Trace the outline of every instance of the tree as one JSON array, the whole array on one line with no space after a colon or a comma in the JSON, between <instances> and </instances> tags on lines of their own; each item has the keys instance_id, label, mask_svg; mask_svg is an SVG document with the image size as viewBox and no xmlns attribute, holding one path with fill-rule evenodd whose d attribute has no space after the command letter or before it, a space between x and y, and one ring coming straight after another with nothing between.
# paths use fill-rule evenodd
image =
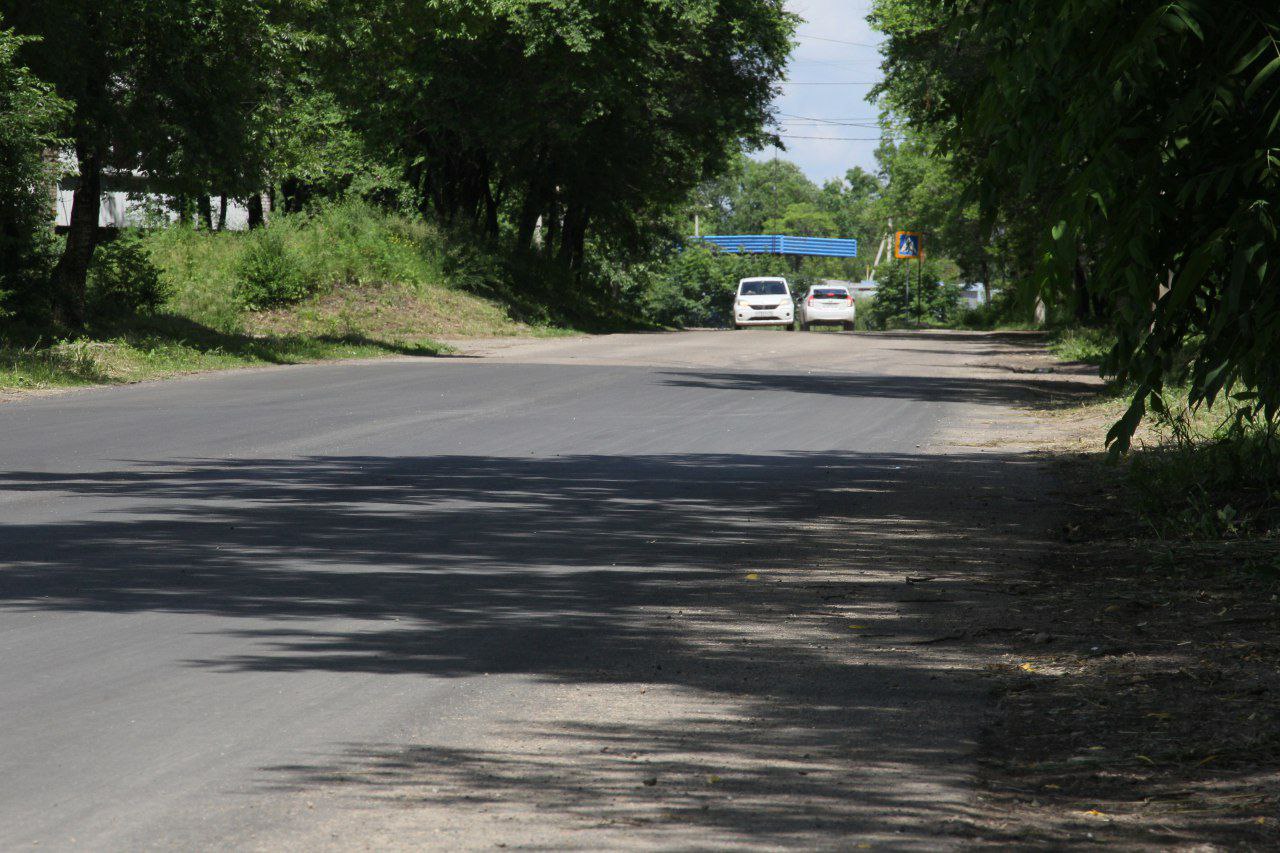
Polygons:
<instances>
[{"instance_id":1,"label":"tree","mask_svg":"<svg viewBox=\"0 0 1280 853\"><path fill-rule=\"evenodd\" d=\"M52 200L55 176L42 155L57 145L56 128L67 107L53 94L52 88L16 62L16 53L26 40L0 27L0 317L5 317L16 298L29 302L37 295L39 279L48 272L48 241L41 238L51 230L54 207Z\"/></svg>"},{"instance_id":2,"label":"tree","mask_svg":"<svg viewBox=\"0 0 1280 853\"><path fill-rule=\"evenodd\" d=\"M333 0L334 84L365 135L401 162L421 210L444 223L499 238L504 220L513 224L508 234L518 252L532 249L541 222L540 250L570 269L580 268L588 231L594 229L622 245L643 243L643 227L660 211L680 205L697 182L725 170L741 146L762 146L775 85L783 71L795 22L778 0L659 0L637 5L598 0L527 3L488 2L423 4L397 0Z\"/></svg>"},{"instance_id":3,"label":"tree","mask_svg":"<svg viewBox=\"0 0 1280 853\"><path fill-rule=\"evenodd\" d=\"M945 4L914 0L885 0L877 5L886 15L932 9L931 40L967 56L978 49L982 59L923 70L913 58L913 38L891 38L890 54L901 58L901 86L922 98L938 82L935 99L917 118L942 128L943 145L971 172L975 188L989 219L1015 197L1037 212L1036 245L1048 261L1042 268L1042 292L1107 315L1119 340L1107 368L1136 388L1130 409L1108 438L1123 450L1148 406L1159 405L1168 367L1177 352L1190 355L1191 404L1210 402L1234 388L1252 413L1273 423L1280 412L1280 372L1273 357L1280 342L1280 267L1268 261L1280 248L1280 221L1273 202L1280 188L1277 154L1280 135L1280 10L1266 0L1104 2L1073 0L1049 5L1026 0L962 0Z\"/></svg>"},{"instance_id":4,"label":"tree","mask_svg":"<svg viewBox=\"0 0 1280 853\"><path fill-rule=\"evenodd\" d=\"M206 194L210 183L247 184L261 170L254 161L261 149L254 139L254 109L262 94L260 56L268 40L264 5L249 0L0 0L0 13L20 34L40 37L21 46L20 54L38 76L52 84L58 95L73 104L60 130L73 149L79 174L65 246L52 276L52 303L56 321L75 328L84 322L86 276L98 238L99 201L105 169L137 170L167 183L175 194Z\"/></svg>"},{"instance_id":5,"label":"tree","mask_svg":"<svg viewBox=\"0 0 1280 853\"><path fill-rule=\"evenodd\" d=\"M993 33L985 29L955 30L951 25L956 3L942 0L875 0L869 21L886 36L883 46L885 79L870 94L884 110L886 125L902 138L878 152L886 176L897 175L897 184L913 187L905 193L894 191L890 209L904 205L913 229L928 231L931 247L950 256L961 266L963 278L991 284L998 280L1004 289L1034 287L1032 273L1040 255L1034 233L1050 227L1044 199L1053 195L1051 190L1032 193L1019 182L1019 162L1007 161L999 192L986 193L986 205L979 207L973 194L973 171L986 149L957 142L961 104L986 72Z\"/></svg>"},{"instance_id":6,"label":"tree","mask_svg":"<svg viewBox=\"0 0 1280 853\"><path fill-rule=\"evenodd\" d=\"M885 228L885 222L880 220L880 201L884 187L879 177L858 166L848 170L843 180L829 180L822 186L820 203L823 209L829 212L835 222L836 236L858 238L866 248L871 247Z\"/></svg>"},{"instance_id":7,"label":"tree","mask_svg":"<svg viewBox=\"0 0 1280 853\"><path fill-rule=\"evenodd\" d=\"M763 232L773 234L782 234L794 236L825 237L837 236L837 228L834 216L814 203L796 203L788 205L780 217L767 220L763 226Z\"/></svg>"},{"instance_id":8,"label":"tree","mask_svg":"<svg viewBox=\"0 0 1280 853\"><path fill-rule=\"evenodd\" d=\"M805 206L807 210L816 207L819 200L819 190L797 165L787 160L775 159L756 161L743 156L729 173L714 181L701 193L715 200L715 206L710 211L709 226L724 234L768 234L766 222L780 218L793 205Z\"/></svg>"},{"instance_id":9,"label":"tree","mask_svg":"<svg viewBox=\"0 0 1280 853\"><path fill-rule=\"evenodd\" d=\"M955 265L933 258L925 258L922 270L920 263L912 260L894 260L881 268L876 294L868 312L871 325L876 328L891 328L915 324L919 320L924 323L944 323L954 319L960 309L960 288L954 281L944 282L944 277L955 272Z\"/></svg>"}]
</instances>

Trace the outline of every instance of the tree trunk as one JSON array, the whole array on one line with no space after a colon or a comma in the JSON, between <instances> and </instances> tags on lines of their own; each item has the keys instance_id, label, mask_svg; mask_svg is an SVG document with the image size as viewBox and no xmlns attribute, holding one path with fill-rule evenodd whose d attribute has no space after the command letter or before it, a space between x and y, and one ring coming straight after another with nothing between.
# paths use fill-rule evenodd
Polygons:
<instances>
[{"instance_id":1,"label":"tree trunk","mask_svg":"<svg viewBox=\"0 0 1280 853\"><path fill-rule=\"evenodd\" d=\"M1089 293L1087 272L1085 268L1083 257L1078 252L1073 272L1074 296L1076 320L1081 323L1087 324L1092 318L1092 303Z\"/></svg>"},{"instance_id":2,"label":"tree trunk","mask_svg":"<svg viewBox=\"0 0 1280 853\"><path fill-rule=\"evenodd\" d=\"M265 223L264 211L262 194L258 191L249 196L247 201L248 219L248 228L251 230L262 227Z\"/></svg>"},{"instance_id":3,"label":"tree trunk","mask_svg":"<svg viewBox=\"0 0 1280 853\"><path fill-rule=\"evenodd\" d=\"M228 203L228 199L226 195L222 194L219 199L219 207L218 230L223 232L226 228Z\"/></svg>"},{"instance_id":4,"label":"tree trunk","mask_svg":"<svg viewBox=\"0 0 1280 853\"><path fill-rule=\"evenodd\" d=\"M572 204L567 207L560 240L561 240L558 261L570 270L577 270L581 267L584 255L586 230L588 222L588 212L583 204Z\"/></svg>"},{"instance_id":5,"label":"tree trunk","mask_svg":"<svg viewBox=\"0 0 1280 853\"><path fill-rule=\"evenodd\" d=\"M214 230L212 207L210 196L203 190L196 200L200 219L206 230L210 231Z\"/></svg>"},{"instance_id":6,"label":"tree trunk","mask_svg":"<svg viewBox=\"0 0 1280 853\"><path fill-rule=\"evenodd\" d=\"M79 182L74 192L69 225L63 252L52 273L52 304L54 321L60 325L75 329L83 328L85 319L85 303L87 275L97 243L101 200L101 160L99 152L76 148L80 174Z\"/></svg>"},{"instance_id":7,"label":"tree trunk","mask_svg":"<svg viewBox=\"0 0 1280 853\"><path fill-rule=\"evenodd\" d=\"M539 217L539 212L543 204L543 199L534 192L533 188L528 188L518 216L516 247L517 252L526 252L531 248Z\"/></svg>"},{"instance_id":8,"label":"tree trunk","mask_svg":"<svg viewBox=\"0 0 1280 853\"><path fill-rule=\"evenodd\" d=\"M560 244L557 257L560 264L567 268L572 268L573 264L574 249L577 243L577 237L580 226L582 209L580 204L569 203L566 207L564 219L560 236Z\"/></svg>"}]
</instances>

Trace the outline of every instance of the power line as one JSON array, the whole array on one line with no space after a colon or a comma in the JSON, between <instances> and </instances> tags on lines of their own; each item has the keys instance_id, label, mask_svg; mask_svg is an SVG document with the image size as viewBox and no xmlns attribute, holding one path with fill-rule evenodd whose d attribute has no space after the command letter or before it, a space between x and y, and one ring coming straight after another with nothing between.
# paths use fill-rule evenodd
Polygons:
<instances>
[{"instance_id":1,"label":"power line","mask_svg":"<svg viewBox=\"0 0 1280 853\"><path fill-rule=\"evenodd\" d=\"M876 85L884 81L879 80L873 81L782 81L782 85Z\"/></svg>"},{"instance_id":2,"label":"power line","mask_svg":"<svg viewBox=\"0 0 1280 853\"><path fill-rule=\"evenodd\" d=\"M778 128L788 131L793 128L802 127L834 128L841 127L848 127L858 129L861 131L878 131L880 124L834 124L827 122L787 122L784 124L778 124Z\"/></svg>"},{"instance_id":3,"label":"power line","mask_svg":"<svg viewBox=\"0 0 1280 853\"><path fill-rule=\"evenodd\" d=\"M806 39L825 42L852 46L874 48L880 48L878 44L856 42L820 37L804 34L797 34L796 38Z\"/></svg>"},{"instance_id":4,"label":"power line","mask_svg":"<svg viewBox=\"0 0 1280 853\"><path fill-rule=\"evenodd\" d=\"M850 117L829 119L779 112L778 115L790 118L799 119L810 121L829 122L861 122L865 121L878 123L878 117Z\"/></svg>"},{"instance_id":5,"label":"power line","mask_svg":"<svg viewBox=\"0 0 1280 853\"><path fill-rule=\"evenodd\" d=\"M794 135L786 134L779 134L779 138L790 139L815 140L832 141L880 141L884 138L884 135L876 137L835 137Z\"/></svg>"},{"instance_id":6,"label":"power line","mask_svg":"<svg viewBox=\"0 0 1280 853\"><path fill-rule=\"evenodd\" d=\"M789 60L789 65L800 65L817 64L838 67L842 67L881 62L878 58L871 58L851 60L835 60L804 58L796 58Z\"/></svg>"}]
</instances>

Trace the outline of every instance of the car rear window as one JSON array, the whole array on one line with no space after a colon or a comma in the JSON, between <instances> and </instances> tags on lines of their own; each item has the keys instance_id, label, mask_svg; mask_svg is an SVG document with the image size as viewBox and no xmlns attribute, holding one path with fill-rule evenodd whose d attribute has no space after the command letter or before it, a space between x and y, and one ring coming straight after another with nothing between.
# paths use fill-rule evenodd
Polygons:
<instances>
[{"instance_id":1,"label":"car rear window","mask_svg":"<svg viewBox=\"0 0 1280 853\"><path fill-rule=\"evenodd\" d=\"M786 285L782 282L765 281L761 282L745 282L741 284L740 295L747 296L781 296L787 293Z\"/></svg>"},{"instance_id":2,"label":"car rear window","mask_svg":"<svg viewBox=\"0 0 1280 853\"><path fill-rule=\"evenodd\" d=\"M824 288L822 289L814 289L813 294L814 298L821 299L848 299L848 291L841 289L836 289Z\"/></svg>"}]
</instances>

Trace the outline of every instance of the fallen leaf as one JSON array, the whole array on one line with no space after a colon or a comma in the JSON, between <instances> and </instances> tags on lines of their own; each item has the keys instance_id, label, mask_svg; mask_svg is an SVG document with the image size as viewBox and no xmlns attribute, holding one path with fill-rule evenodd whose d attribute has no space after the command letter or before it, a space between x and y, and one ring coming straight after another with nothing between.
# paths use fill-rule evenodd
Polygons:
<instances>
[{"instance_id":1,"label":"fallen leaf","mask_svg":"<svg viewBox=\"0 0 1280 853\"><path fill-rule=\"evenodd\" d=\"M1035 671L1035 668L1033 664L1029 662L1026 662L1019 665L1019 669L1029 672Z\"/></svg>"},{"instance_id":2,"label":"fallen leaf","mask_svg":"<svg viewBox=\"0 0 1280 853\"><path fill-rule=\"evenodd\" d=\"M757 573L748 573L745 580L752 581L758 580L759 576Z\"/></svg>"},{"instance_id":3,"label":"fallen leaf","mask_svg":"<svg viewBox=\"0 0 1280 853\"><path fill-rule=\"evenodd\" d=\"M721 781L721 777L717 775L712 774L707 776L706 780L708 784L715 784Z\"/></svg>"},{"instance_id":4,"label":"fallen leaf","mask_svg":"<svg viewBox=\"0 0 1280 853\"><path fill-rule=\"evenodd\" d=\"M1105 813L1100 811L1096 809L1090 809L1083 813L1088 815L1097 816L1105 816Z\"/></svg>"},{"instance_id":5,"label":"fallen leaf","mask_svg":"<svg viewBox=\"0 0 1280 853\"><path fill-rule=\"evenodd\" d=\"M851 630L864 630L867 626L851 624L846 627Z\"/></svg>"}]
</instances>

